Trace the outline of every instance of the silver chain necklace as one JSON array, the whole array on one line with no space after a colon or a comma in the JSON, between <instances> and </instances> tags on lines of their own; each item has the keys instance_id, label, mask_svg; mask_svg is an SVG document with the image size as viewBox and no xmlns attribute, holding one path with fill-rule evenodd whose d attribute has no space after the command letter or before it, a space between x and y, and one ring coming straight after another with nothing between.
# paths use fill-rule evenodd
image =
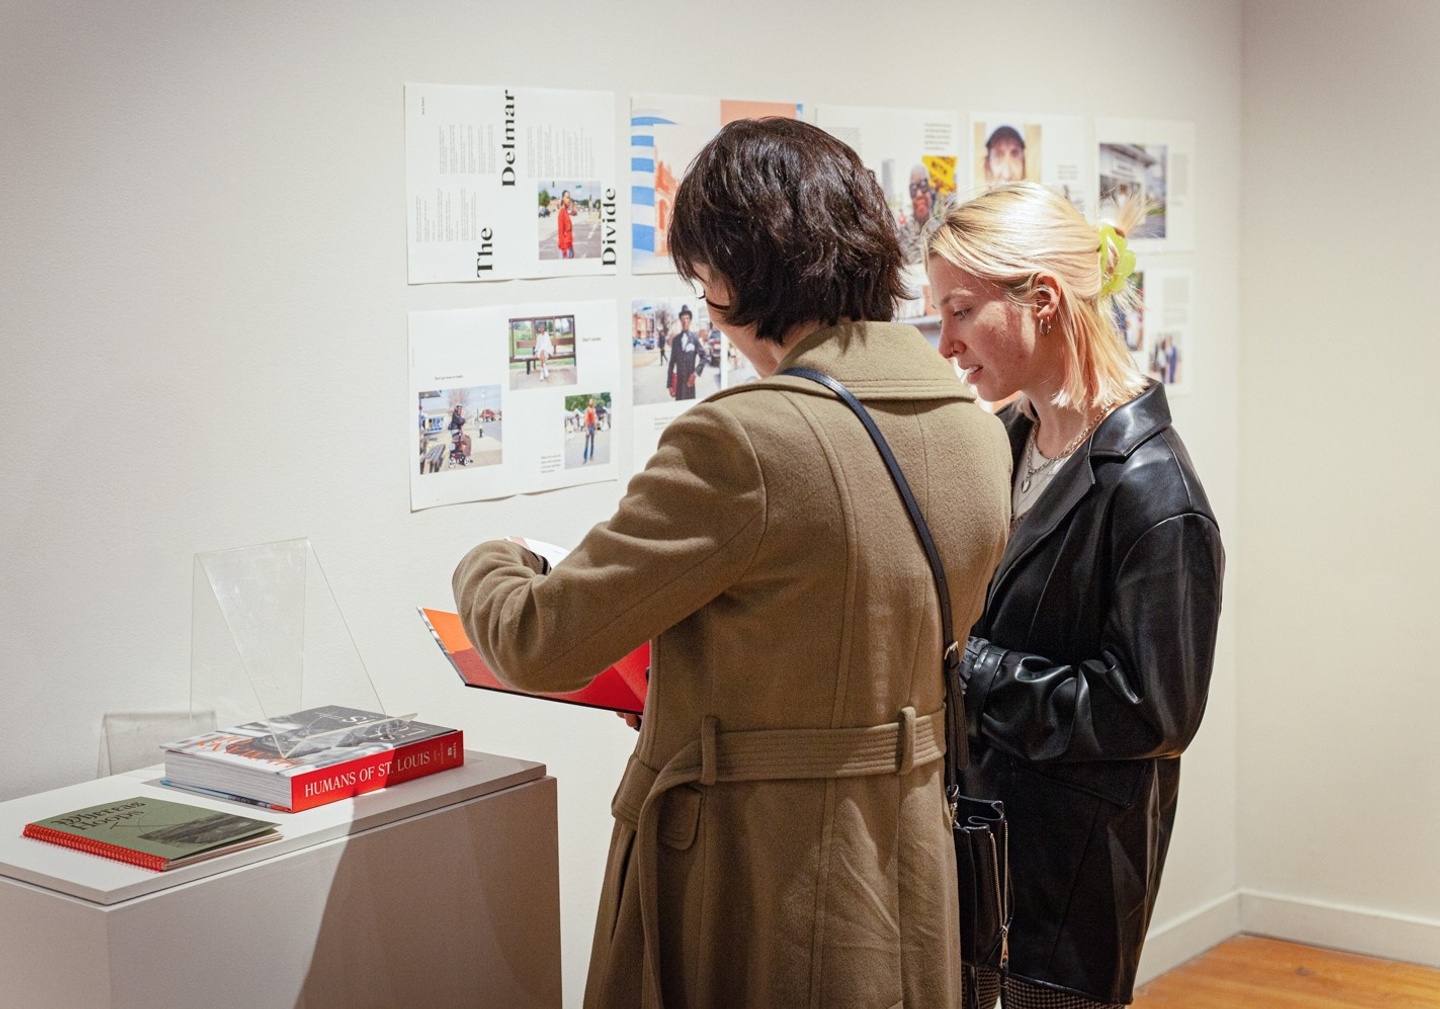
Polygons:
<instances>
[{"instance_id":1,"label":"silver chain necklace","mask_svg":"<svg viewBox=\"0 0 1440 1009\"><path fill-rule=\"evenodd\" d=\"M1038 454L1037 435L1039 424L1034 424L1029 435L1025 456L1026 472L1021 483L1021 492L1025 493L1030 490L1033 478L1071 455L1083 442L1095 426L1095 421L1091 421L1059 454L1037 465L1032 461Z\"/></svg>"}]
</instances>

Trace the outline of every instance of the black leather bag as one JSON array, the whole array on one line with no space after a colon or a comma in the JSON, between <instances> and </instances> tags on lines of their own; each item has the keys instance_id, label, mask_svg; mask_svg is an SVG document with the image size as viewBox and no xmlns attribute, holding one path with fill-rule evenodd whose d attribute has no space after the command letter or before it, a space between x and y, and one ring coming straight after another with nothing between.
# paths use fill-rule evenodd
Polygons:
<instances>
[{"instance_id":1,"label":"black leather bag","mask_svg":"<svg viewBox=\"0 0 1440 1009\"><path fill-rule=\"evenodd\" d=\"M1008 935L1011 916L1012 898L1008 859L1008 828L1002 801L969 797L952 788L949 792L952 813L960 901L961 953L965 969L970 1005L974 1007L978 966L985 965L997 970L1003 978L1008 970Z\"/></svg>"},{"instance_id":2,"label":"black leather bag","mask_svg":"<svg viewBox=\"0 0 1440 1009\"><path fill-rule=\"evenodd\" d=\"M919 506L890 448L866 409L843 384L823 373L804 368L790 368L781 374L807 379L830 389L858 416L879 451L895 483L929 562L939 598L943 638L942 671L947 693L946 717L947 745L945 777L956 854L960 912L961 956L964 964L967 1006L977 1006L977 967L983 965L997 969L1003 978L1008 968L1008 939L1012 902L1008 857L1008 829L1002 802L963 796L958 785L959 772L968 762L968 742L963 707L963 690L958 676L962 654L953 634L948 588L939 554Z\"/></svg>"}]
</instances>

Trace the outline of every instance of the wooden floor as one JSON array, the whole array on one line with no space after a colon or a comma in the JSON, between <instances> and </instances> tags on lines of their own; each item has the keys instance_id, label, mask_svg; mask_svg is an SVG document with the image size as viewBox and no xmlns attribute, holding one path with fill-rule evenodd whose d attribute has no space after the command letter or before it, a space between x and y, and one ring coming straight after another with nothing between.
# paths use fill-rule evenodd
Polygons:
<instances>
[{"instance_id":1,"label":"wooden floor","mask_svg":"<svg viewBox=\"0 0 1440 1009\"><path fill-rule=\"evenodd\" d=\"M1133 1009L1329 1009L1440 1009L1440 970L1240 934L1136 990Z\"/></svg>"}]
</instances>

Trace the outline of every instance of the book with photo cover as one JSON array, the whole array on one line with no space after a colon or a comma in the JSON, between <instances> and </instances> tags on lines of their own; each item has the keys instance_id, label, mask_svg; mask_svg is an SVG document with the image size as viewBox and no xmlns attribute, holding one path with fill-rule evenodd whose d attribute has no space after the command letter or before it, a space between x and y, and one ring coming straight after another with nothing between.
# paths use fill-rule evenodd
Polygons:
<instances>
[{"instance_id":1,"label":"book with photo cover","mask_svg":"<svg viewBox=\"0 0 1440 1009\"><path fill-rule=\"evenodd\" d=\"M336 705L326 705L164 744L165 782L178 787L252 801L284 812L296 812L462 765L464 761L463 735L460 730Z\"/></svg>"},{"instance_id":2,"label":"book with photo cover","mask_svg":"<svg viewBox=\"0 0 1440 1009\"><path fill-rule=\"evenodd\" d=\"M560 693L532 693L515 688L499 680L468 639L458 615L448 611L420 608L419 612L436 642L467 686L576 704L638 715L643 713L648 681L649 659L649 642L645 643L603 671L587 686L577 691Z\"/></svg>"},{"instance_id":3,"label":"book with photo cover","mask_svg":"<svg viewBox=\"0 0 1440 1009\"><path fill-rule=\"evenodd\" d=\"M72 811L25 825L23 836L157 871L164 871L280 839L275 823L177 802L139 796Z\"/></svg>"}]
</instances>

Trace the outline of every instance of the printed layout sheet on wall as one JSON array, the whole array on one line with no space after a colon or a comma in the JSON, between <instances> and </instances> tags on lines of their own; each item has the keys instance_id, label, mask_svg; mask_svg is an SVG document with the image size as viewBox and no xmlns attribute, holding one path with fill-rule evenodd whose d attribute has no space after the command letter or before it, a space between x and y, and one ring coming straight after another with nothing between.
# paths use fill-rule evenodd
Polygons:
<instances>
[{"instance_id":1,"label":"printed layout sheet on wall","mask_svg":"<svg viewBox=\"0 0 1440 1009\"><path fill-rule=\"evenodd\" d=\"M405 84L405 103L408 275L410 284L497 280L615 273L619 248L615 146L615 98L613 93L500 87Z\"/></svg>"},{"instance_id":2,"label":"printed layout sheet on wall","mask_svg":"<svg viewBox=\"0 0 1440 1009\"><path fill-rule=\"evenodd\" d=\"M673 270L666 241L676 189L691 160L721 127L735 120L767 117L804 118L804 105L793 102L750 101L673 95L639 94L632 96L630 130L632 265L633 273L663 273Z\"/></svg>"},{"instance_id":3,"label":"printed layout sheet on wall","mask_svg":"<svg viewBox=\"0 0 1440 1009\"><path fill-rule=\"evenodd\" d=\"M628 420L615 415L620 368L616 302L609 299L467 309L417 311L409 313L410 391L418 416L418 440L410 471L411 511L445 504L484 500L617 478L613 442L628 430Z\"/></svg>"},{"instance_id":4,"label":"printed layout sheet on wall","mask_svg":"<svg viewBox=\"0 0 1440 1009\"><path fill-rule=\"evenodd\" d=\"M1136 296L1134 305L1122 306L1118 299L1112 302L1116 325L1139 371L1169 386L1170 395L1190 392L1192 312L1194 278L1192 269L1151 266L1143 260L1127 282Z\"/></svg>"},{"instance_id":5,"label":"printed layout sheet on wall","mask_svg":"<svg viewBox=\"0 0 1440 1009\"><path fill-rule=\"evenodd\" d=\"M931 300L925 267L924 246L926 230L932 215L957 196L957 172L961 167L962 134L960 113L951 111L818 105L815 114L816 124L854 149L880 184L898 230L905 259L905 278L913 297L899 306L898 317L919 327L933 342L938 342L938 315Z\"/></svg>"},{"instance_id":6,"label":"printed layout sheet on wall","mask_svg":"<svg viewBox=\"0 0 1440 1009\"><path fill-rule=\"evenodd\" d=\"M658 295L631 301L631 357L634 467L638 472L655 452L664 428L692 405L717 390L759 378L752 364L730 344L710 319L703 297Z\"/></svg>"},{"instance_id":7,"label":"printed layout sheet on wall","mask_svg":"<svg viewBox=\"0 0 1440 1009\"><path fill-rule=\"evenodd\" d=\"M970 118L970 153L968 177L962 190L973 196L998 183L1026 180L1038 182L1060 192L1083 214L1090 216L1095 205L1095 143L1091 120L1082 117L1011 113L973 113Z\"/></svg>"},{"instance_id":8,"label":"printed layout sheet on wall","mask_svg":"<svg viewBox=\"0 0 1440 1009\"><path fill-rule=\"evenodd\" d=\"M1102 216L1109 216L1103 203L1113 196L1123 197L1137 192L1154 203L1155 210L1136 234L1128 236L1134 251L1174 252L1194 249L1194 211L1192 203L1192 167L1194 163L1195 140L1193 123L1115 119L1096 120L1098 194L1102 202Z\"/></svg>"}]
</instances>

